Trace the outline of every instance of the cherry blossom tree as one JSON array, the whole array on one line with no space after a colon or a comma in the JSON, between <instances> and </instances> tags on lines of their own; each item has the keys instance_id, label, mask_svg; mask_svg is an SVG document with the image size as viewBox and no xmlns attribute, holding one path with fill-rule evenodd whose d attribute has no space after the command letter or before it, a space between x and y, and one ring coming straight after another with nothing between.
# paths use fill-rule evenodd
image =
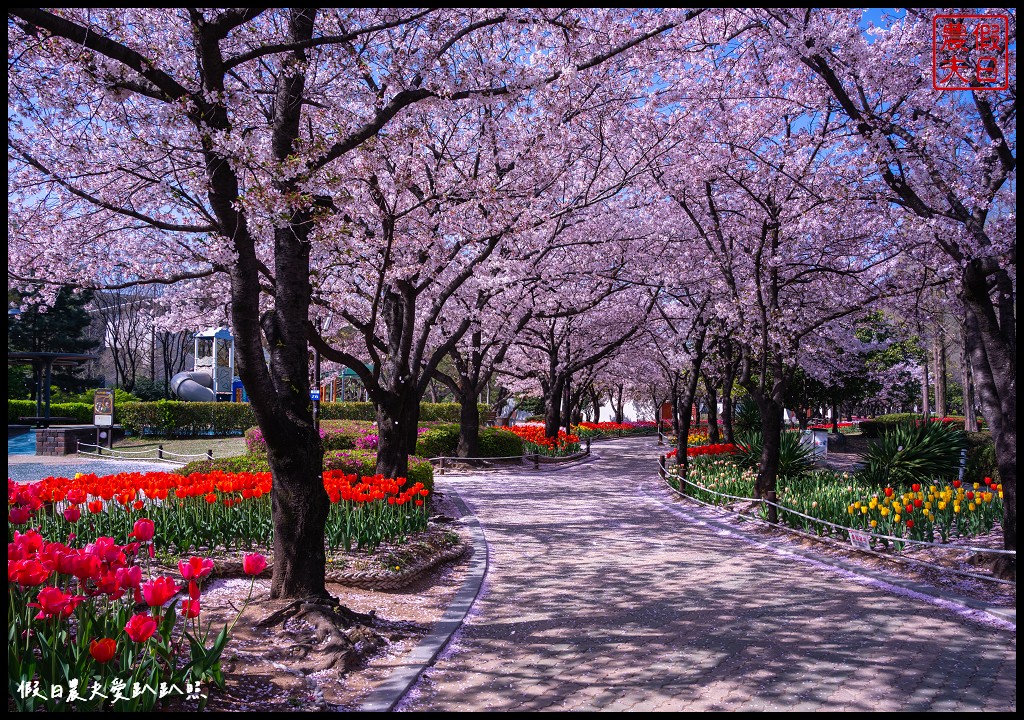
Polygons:
<instances>
[{"instance_id":1,"label":"cherry blossom tree","mask_svg":"<svg viewBox=\"0 0 1024 720\"><path fill-rule=\"evenodd\" d=\"M177 284L166 296L196 306L214 296L229 302L237 367L266 440L274 482L274 597L325 596L323 530L329 504L321 482L322 453L308 398L308 342L321 343L309 306L331 286L318 276L321 250L337 251L336 239L366 231L357 221L375 207L374 233L392 220L397 192L348 187L345 192L372 201L353 216L340 178L361 162L380 162L373 144L400 143L406 117L417 105L458 108L488 98L532 94L540 114L559 101L558 86L599 71L678 25L686 14L608 10L252 9L219 10L21 9L9 13L9 207L13 231L8 258L11 283L69 283L114 289L142 283ZM380 312L402 314L408 293L383 294ZM376 175L400 176L400 157ZM401 383L404 369L395 365L389 371Z\"/></svg>"},{"instance_id":2,"label":"cherry blossom tree","mask_svg":"<svg viewBox=\"0 0 1024 720\"><path fill-rule=\"evenodd\" d=\"M991 53L1010 56L1006 88L969 91L934 91L931 62L935 15L944 11L911 9L864 32L864 11L797 11L785 9L743 12L750 35L781 50L820 79L864 145L861 152L873 162L878 181L888 190L887 201L903 209L915 221L916 235L931 240L958 268L958 294L963 307L968 353L985 419L992 429L1004 495L1004 545L1015 550L1016 406L1016 281L1015 176L1016 162L1015 9L1001 11L1009 19L1009 33ZM1013 560L1002 560L998 571L1015 575Z\"/></svg>"}]
</instances>

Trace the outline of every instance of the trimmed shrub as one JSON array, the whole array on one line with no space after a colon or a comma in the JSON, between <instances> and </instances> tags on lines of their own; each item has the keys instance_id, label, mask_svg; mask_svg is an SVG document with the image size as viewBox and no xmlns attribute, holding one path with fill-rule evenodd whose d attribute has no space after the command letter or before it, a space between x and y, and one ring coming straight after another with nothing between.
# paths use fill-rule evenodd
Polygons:
<instances>
[{"instance_id":1,"label":"trimmed shrub","mask_svg":"<svg viewBox=\"0 0 1024 720\"><path fill-rule=\"evenodd\" d=\"M480 457L511 457L524 455L524 446L522 438L507 430L495 428L483 428L480 432Z\"/></svg>"},{"instance_id":2,"label":"trimmed shrub","mask_svg":"<svg viewBox=\"0 0 1024 720\"><path fill-rule=\"evenodd\" d=\"M376 474L376 452L369 450L337 450L324 453L324 470L337 470L361 476L371 476ZM407 479L411 482L421 482L428 490L433 491L433 468L429 461L417 456L409 456Z\"/></svg>"},{"instance_id":3,"label":"trimmed shrub","mask_svg":"<svg viewBox=\"0 0 1024 720\"><path fill-rule=\"evenodd\" d=\"M454 457L457 453L460 427L453 424L445 424L432 427L421 433L416 446L416 456L430 458L443 456ZM521 456L524 448L522 439L511 431L495 428L481 428L479 434L479 458Z\"/></svg>"},{"instance_id":4,"label":"trimmed shrub","mask_svg":"<svg viewBox=\"0 0 1024 720\"><path fill-rule=\"evenodd\" d=\"M971 483L983 483L984 478L988 477L997 482L999 481L999 475L993 439L989 431L965 433L967 442L967 460L964 477L965 481Z\"/></svg>"},{"instance_id":5,"label":"trimmed shrub","mask_svg":"<svg viewBox=\"0 0 1024 720\"><path fill-rule=\"evenodd\" d=\"M94 405L85 403L73 402L69 403L50 403L50 417L63 417L72 418L77 422L85 424L92 424ZM19 417L36 417L36 402L31 400L8 400L9 424L19 424Z\"/></svg>"},{"instance_id":6,"label":"trimmed shrub","mask_svg":"<svg viewBox=\"0 0 1024 720\"><path fill-rule=\"evenodd\" d=\"M217 402L188 402L164 400L153 402L126 402L118 404L115 398L115 421L123 425L127 433L140 436L146 434L173 437L187 437L201 435L238 435L257 424L249 403ZM376 421L373 403L347 403L320 403L320 417L322 421L343 420ZM454 403L421 403L421 422L459 422L459 406ZM488 412L488 406L480 404L481 412ZM20 415L34 415L34 404L31 411ZM89 405L89 421L91 422L92 405Z\"/></svg>"},{"instance_id":7,"label":"trimmed shrub","mask_svg":"<svg viewBox=\"0 0 1024 720\"><path fill-rule=\"evenodd\" d=\"M960 453L966 446L966 434L943 423L912 420L884 430L879 442L870 444L868 450L862 457L865 467L860 474L863 480L880 487L903 485L914 483L926 484L936 479L949 479L957 477L960 461Z\"/></svg>"},{"instance_id":8,"label":"trimmed shrub","mask_svg":"<svg viewBox=\"0 0 1024 720\"><path fill-rule=\"evenodd\" d=\"M779 479L796 479L809 473L814 467L813 448L800 442L801 436L799 432L783 431L781 435L780 448ZM759 465L764 443L763 434L759 432L749 432L739 438L734 451L737 462L741 467L756 470Z\"/></svg>"},{"instance_id":9,"label":"trimmed shrub","mask_svg":"<svg viewBox=\"0 0 1024 720\"><path fill-rule=\"evenodd\" d=\"M357 447L356 442L365 437L376 433L376 427L372 422L352 420L332 420L320 422L320 435L324 451L351 449ZM250 454L266 455L267 451L266 443L261 431L257 426L246 430L244 434L247 450Z\"/></svg>"},{"instance_id":10,"label":"trimmed shrub","mask_svg":"<svg viewBox=\"0 0 1024 720\"><path fill-rule=\"evenodd\" d=\"M454 456L457 450L459 435L459 426L455 424L435 425L422 433L417 440L415 454L420 457L429 458L444 456Z\"/></svg>"},{"instance_id":11,"label":"trimmed shrub","mask_svg":"<svg viewBox=\"0 0 1024 720\"><path fill-rule=\"evenodd\" d=\"M115 421L123 425L127 433L140 436L148 434L169 437L190 437L208 435L242 435L246 429L255 425L255 418L249 403L217 402L189 402L161 400L154 402L130 402L115 406Z\"/></svg>"},{"instance_id":12,"label":"trimmed shrub","mask_svg":"<svg viewBox=\"0 0 1024 720\"><path fill-rule=\"evenodd\" d=\"M232 473L243 472L255 473L271 471L266 456L252 455L245 455L236 457L194 461L175 471L183 475L220 471ZM350 450L339 450L325 453L323 470L338 470L361 476L371 476L376 474L376 455L375 451ZM431 491L433 490L433 469L428 460L410 455L408 478L409 482L420 482Z\"/></svg>"}]
</instances>

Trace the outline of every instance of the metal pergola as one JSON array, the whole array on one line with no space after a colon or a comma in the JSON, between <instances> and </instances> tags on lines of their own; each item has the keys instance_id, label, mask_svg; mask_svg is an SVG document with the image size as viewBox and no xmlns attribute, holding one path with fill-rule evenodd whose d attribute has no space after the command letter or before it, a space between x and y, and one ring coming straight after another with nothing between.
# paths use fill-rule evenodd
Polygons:
<instances>
[{"instance_id":1,"label":"metal pergola","mask_svg":"<svg viewBox=\"0 0 1024 720\"><path fill-rule=\"evenodd\" d=\"M36 396L36 417L28 418L39 428L49 427L51 419L50 408L50 390L52 371L54 367L74 367L100 358L95 355L75 353L41 352L8 352L8 365L32 364L37 391Z\"/></svg>"}]
</instances>

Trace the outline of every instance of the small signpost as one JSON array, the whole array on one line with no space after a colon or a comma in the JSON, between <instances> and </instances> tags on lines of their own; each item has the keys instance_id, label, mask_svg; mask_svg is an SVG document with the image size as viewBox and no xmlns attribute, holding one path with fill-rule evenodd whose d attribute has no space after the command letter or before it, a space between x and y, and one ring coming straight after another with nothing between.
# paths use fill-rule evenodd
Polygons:
<instances>
[{"instance_id":1,"label":"small signpost","mask_svg":"<svg viewBox=\"0 0 1024 720\"><path fill-rule=\"evenodd\" d=\"M849 532L850 542L854 548L862 550L870 550L870 533L863 531L850 529Z\"/></svg>"},{"instance_id":2,"label":"small signpost","mask_svg":"<svg viewBox=\"0 0 1024 720\"><path fill-rule=\"evenodd\" d=\"M94 398L94 423L97 427L97 447L102 444L101 440L106 440L108 448L112 448L113 434L112 430L114 415L114 389L101 388L96 390Z\"/></svg>"},{"instance_id":3,"label":"small signpost","mask_svg":"<svg viewBox=\"0 0 1024 720\"><path fill-rule=\"evenodd\" d=\"M313 403L313 417L314 427L319 431L319 412L320 388L318 387L310 390L310 398Z\"/></svg>"}]
</instances>

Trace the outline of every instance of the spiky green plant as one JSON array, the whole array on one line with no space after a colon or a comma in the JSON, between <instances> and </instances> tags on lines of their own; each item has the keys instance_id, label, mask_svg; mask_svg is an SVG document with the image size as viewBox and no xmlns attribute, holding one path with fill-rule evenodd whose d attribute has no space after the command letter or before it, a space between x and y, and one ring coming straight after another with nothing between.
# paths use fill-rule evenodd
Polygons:
<instances>
[{"instance_id":1,"label":"spiky green plant","mask_svg":"<svg viewBox=\"0 0 1024 720\"><path fill-rule=\"evenodd\" d=\"M865 466L861 473L863 479L878 486L917 483L924 484L932 480L950 479L957 476L962 452L966 447L965 433L938 422L911 421L902 423L884 431L880 439L869 446L868 450L861 458Z\"/></svg>"},{"instance_id":2,"label":"spiky green plant","mask_svg":"<svg viewBox=\"0 0 1024 720\"><path fill-rule=\"evenodd\" d=\"M800 443L800 433L785 431L781 434L779 473L780 478L793 479L803 476L814 468L813 448ZM759 432L746 432L737 441L736 460L743 467L754 469L758 468L764 444L763 434Z\"/></svg>"},{"instance_id":3,"label":"spiky green plant","mask_svg":"<svg viewBox=\"0 0 1024 720\"><path fill-rule=\"evenodd\" d=\"M761 416L760 411L756 403L750 397L745 397L738 402L736 406L733 421L735 431L739 435L754 433L758 432L761 427Z\"/></svg>"}]
</instances>

